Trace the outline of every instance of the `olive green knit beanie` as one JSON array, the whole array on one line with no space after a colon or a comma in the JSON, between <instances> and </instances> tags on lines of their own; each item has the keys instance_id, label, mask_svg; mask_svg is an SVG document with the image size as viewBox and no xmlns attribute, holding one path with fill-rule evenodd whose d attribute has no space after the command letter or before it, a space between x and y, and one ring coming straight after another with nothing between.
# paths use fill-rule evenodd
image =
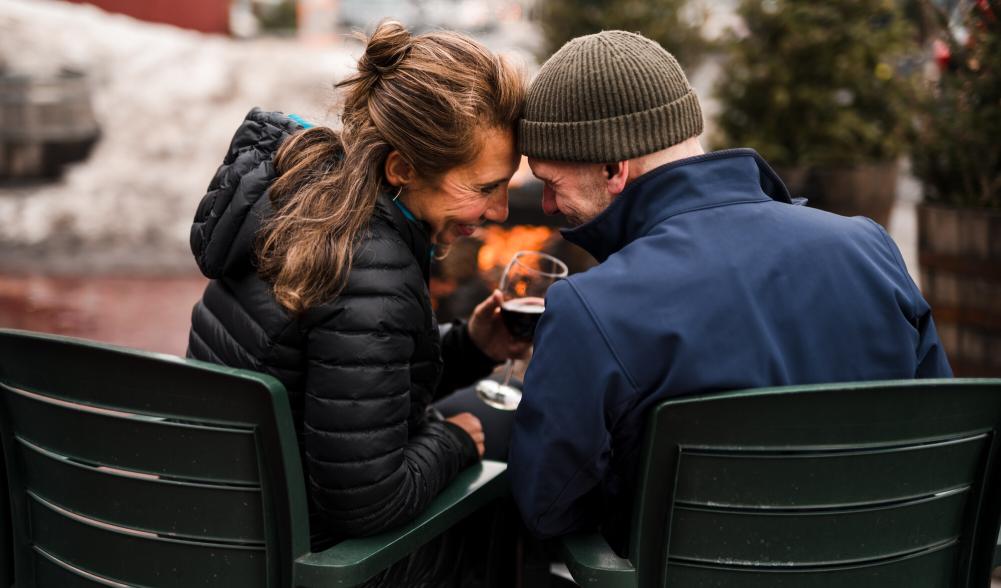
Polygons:
<instances>
[{"instance_id":1,"label":"olive green knit beanie","mask_svg":"<svg viewBox=\"0 0 1001 588\"><path fill-rule=\"evenodd\" d=\"M679 143L702 132L703 122L699 101L676 59L658 44L638 34L622 31L606 31L570 40L544 64L529 89L519 129L519 147L523 154L540 159L600 163L621 161L655 152Z\"/></svg>"}]
</instances>

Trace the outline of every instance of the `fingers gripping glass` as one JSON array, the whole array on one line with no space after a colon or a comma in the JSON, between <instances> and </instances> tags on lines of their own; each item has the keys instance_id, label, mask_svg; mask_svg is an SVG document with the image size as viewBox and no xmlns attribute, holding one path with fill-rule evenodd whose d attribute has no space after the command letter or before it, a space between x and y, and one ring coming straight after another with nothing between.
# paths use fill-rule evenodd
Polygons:
<instances>
[{"instance_id":1,"label":"fingers gripping glass","mask_svg":"<svg viewBox=\"0 0 1001 588\"><path fill-rule=\"evenodd\" d=\"M568 275L567 266L560 260L545 253L534 251L520 251L515 254L507 266L500 282L502 296L501 315L506 327L514 338L524 341L532 341L537 323L544 310L545 293L552 284ZM505 366L505 375L502 382L489 379L481 380L476 387L476 391L481 400L492 407L504 410L515 410L521 399L522 391L509 384L514 360L508 359Z\"/></svg>"}]
</instances>

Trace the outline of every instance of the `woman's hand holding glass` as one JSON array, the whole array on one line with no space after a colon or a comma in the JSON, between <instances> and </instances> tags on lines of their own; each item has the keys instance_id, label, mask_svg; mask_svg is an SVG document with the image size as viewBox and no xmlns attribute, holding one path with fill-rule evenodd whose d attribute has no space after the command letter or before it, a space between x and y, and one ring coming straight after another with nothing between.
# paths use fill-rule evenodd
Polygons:
<instances>
[{"instance_id":1,"label":"woman's hand holding glass","mask_svg":"<svg viewBox=\"0 0 1001 588\"><path fill-rule=\"evenodd\" d=\"M505 325L501 312L501 308L504 298L500 290L496 290L475 308L468 322L468 330L470 338L485 355L498 362L511 359L524 359L528 356L532 341L514 337Z\"/></svg>"},{"instance_id":2,"label":"woman's hand holding glass","mask_svg":"<svg viewBox=\"0 0 1001 588\"><path fill-rule=\"evenodd\" d=\"M536 325L544 310L545 293L552 284L568 275L567 266L557 258L539 251L518 251L506 267L500 283L500 290L492 295L490 303L494 320L500 319L501 323L497 328L502 329L510 340L508 350L517 350L516 341L531 345ZM509 355L506 365L505 373L502 383L491 379L481 380L476 387L477 395L488 405L501 410L516 410L522 395L521 390L509 384L515 356Z\"/></svg>"}]
</instances>

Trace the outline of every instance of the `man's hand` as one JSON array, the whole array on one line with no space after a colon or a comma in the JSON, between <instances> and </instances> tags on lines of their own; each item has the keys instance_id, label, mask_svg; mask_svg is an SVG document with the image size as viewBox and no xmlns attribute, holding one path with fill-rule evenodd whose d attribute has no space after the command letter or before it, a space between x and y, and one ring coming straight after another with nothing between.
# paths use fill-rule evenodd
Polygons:
<instances>
[{"instance_id":1,"label":"man's hand","mask_svg":"<svg viewBox=\"0 0 1001 588\"><path fill-rule=\"evenodd\" d=\"M464 412L445 419L461 428L472 438L476 446L479 457L482 459L485 451L485 436L481 422L476 416L469 412Z\"/></svg>"},{"instance_id":2,"label":"man's hand","mask_svg":"<svg viewBox=\"0 0 1001 588\"><path fill-rule=\"evenodd\" d=\"M499 290L495 290L492 294L475 308L468 322L468 331L471 339L484 354L496 361L502 361L508 359L521 359L527 357L532 342L522 341L514 338L503 323L500 306L503 301L503 296Z\"/></svg>"}]
</instances>

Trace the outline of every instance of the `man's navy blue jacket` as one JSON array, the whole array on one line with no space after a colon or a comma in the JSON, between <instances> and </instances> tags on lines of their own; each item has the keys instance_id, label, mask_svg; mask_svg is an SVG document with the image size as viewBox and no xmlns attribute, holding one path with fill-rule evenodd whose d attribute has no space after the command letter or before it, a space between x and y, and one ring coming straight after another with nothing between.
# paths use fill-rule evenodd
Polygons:
<instances>
[{"instance_id":1,"label":"man's navy blue jacket","mask_svg":"<svg viewBox=\"0 0 1001 588\"><path fill-rule=\"evenodd\" d=\"M508 471L516 500L529 528L544 538L602 524L614 545L622 539L647 410L663 399L680 395L771 386L831 382L952 376L927 304L909 276L899 251L881 226L863 217L848 218L794 204L782 182L753 150L739 149L712 153L667 164L636 179L598 218L563 235L593 254L601 265L551 286L535 340L535 354L526 377L524 397L515 417Z\"/></svg>"}]
</instances>

